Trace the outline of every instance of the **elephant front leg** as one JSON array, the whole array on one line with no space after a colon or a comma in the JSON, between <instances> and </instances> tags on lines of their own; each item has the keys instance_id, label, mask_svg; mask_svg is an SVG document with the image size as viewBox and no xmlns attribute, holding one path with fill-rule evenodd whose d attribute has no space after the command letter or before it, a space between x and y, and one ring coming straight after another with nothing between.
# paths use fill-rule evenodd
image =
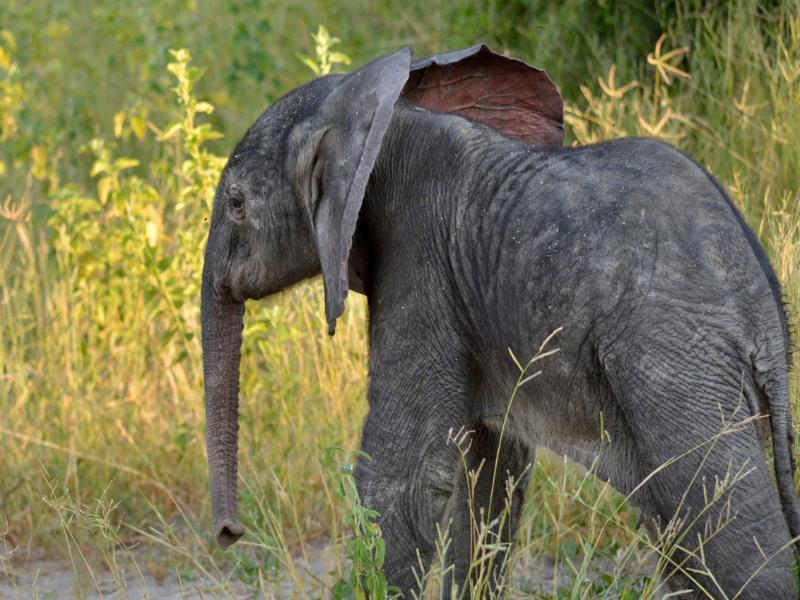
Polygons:
<instances>
[{"instance_id":1,"label":"elephant front leg","mask_svg":"<svg viewBox=\"0 0 800 600\"><path fill-rule=\"evenodd\" d=\"M463 458L460 462L456 486L448 503L445 519L452 541L447 559L452 568L443 582L444 598L495 597L505 585L505 577L512 543L520 521L531 466L535 456L535 450L506 435L501 438L501 433L479 422L462 439Z\"/></svg>"},{"instance_id":2,"label":"elephant front leg","mask_svg":"<svg viewBox=\"0 0 800 600\"><path fill-rule=\"evenodd\" d=\"M401 589L407 599L411 597L410 590L417 590L421 569L427 569L435 552L437 530L455 486L459 456L458 448L449 441L451 433L460 430L468 421L468 386L466 380L457 381L452 372L436 368L403 369L399 366L390 370L375 369L372 373L369 395L370 411L364 425L361 448L371 459L360 459L356 471L356 479L363 504L379 513L378 522L386 543L385 573L390 584ZM470 545L467 537L453 540L454 545Z\"/></svg>"},{"instance_id":3,"label":"elephant front leg","mask_svg":"<svg viewBox=\"0 0 800 600\"><path fill-rule=\"evenodd\" d=\"M390 583L400 588L408 598L410 590L416 590L437 551L436 545L441 533L447 533L441 598L464 598L495 593L502 587L512 541L519 523L534 450L506 437L502 442L498 433L479 422L468 428L460 424L468 419L465 412L415 410L407 414L390 417L381 409L373 408L365 424L362 448L373 460L360 462L356 474L364 504L380 513L378 522L386 542L385 572ZM497 552L498 543L506 547ZM452 396L447 404L453 407ZM413 432L406 438L404 431Z\"/></svg>"}]
</instances>

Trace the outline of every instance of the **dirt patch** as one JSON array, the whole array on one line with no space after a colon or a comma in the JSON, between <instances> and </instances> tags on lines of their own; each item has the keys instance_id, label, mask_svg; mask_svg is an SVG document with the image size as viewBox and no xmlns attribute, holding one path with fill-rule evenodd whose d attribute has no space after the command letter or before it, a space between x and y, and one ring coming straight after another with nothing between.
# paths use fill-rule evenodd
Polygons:
<instances>
[{"instance_id":1,"label":"dirt patch","mask_svg":"<svg viewBox=\"0 0 800 600\"><path fill-rule=\"evenodd\" d=\"M116 557L116 568L112 570L106 567L87 567L80 556L75 557L77 568L66 558L58 559L38 557L32 558L0 552L0 600L19 598L48 600L117 598L134 599L173 600L191 598L213 599L224 598L246 599L253 598L277 599L298 597L298 592L304 588L308 598L326 597L323 582L330 583L336 560L335 553L342 548L320 544L307 544L308 559L295 558L291 571L284 572L279 581L261 581L259 586L228 579L224 575L204 576L196 571L179 574L175 568L167 566L167 557L140 550L129 551Z\"/></svg>"},{"instance_id":2,"label":"dirt patch","mask_svg":"<svg viewBox=\"0 0 800 600\"><path fill-rule=\"evenodd\" d=\"M0 575L0 599L28 599L57 600L73 598L87 599L112 598L124 598L170 600L193 598L254 598L258 596L257 589L238 582L225 582L224 587L218 583L199 580L180 579L173 572L164 577L157 577L142 567L131 564L126 568L122 566L114 572L93 570L91 574L85 568L77 573L68 562L53 560L29 560L11 565L4 563Z\"/></svg>"},{"instance_id":3,"label":"dirt patch","mask_svg":"<svg viewBox=\"0 0 800 600\"><path fill-rule=\"evenodd\" d=\"M189 576L180 577L174 569L165 569L166 575L159 577L144 566L148 561L129 558L126 564L119 564L113 573L107 569L74 569L68 561L47 559L12 560L0 558L0 600L19 598L26 600L30 598L44 600L118 598L173 600L192 598L212 599L225 598L246 599L255 598L278 599L298 597L326 598L324 581L330 586L334 561L333 552L342 549L321 545L308 547L308 562L298 557L294 562L294 573L285 572L282 582L262 581L260 587L243 583L239 581L206 579ZM512 577L512 587L509 591L509 598L550 597L556 589L569 589L572 577L565 569L557 570L552 556L531 556L516 562ZM593 580L604 572L613 572L613 565L600 561L586 574ZM643 574L655 567L649 559L633 566Z\"/></svg>"}]
</instances>

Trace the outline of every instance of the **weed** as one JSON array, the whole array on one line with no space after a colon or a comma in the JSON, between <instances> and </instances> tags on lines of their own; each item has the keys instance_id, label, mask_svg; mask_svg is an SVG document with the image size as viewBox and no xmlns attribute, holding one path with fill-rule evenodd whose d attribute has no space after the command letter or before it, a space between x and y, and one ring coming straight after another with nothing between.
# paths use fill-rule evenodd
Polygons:
<instances>
[{"instance_id":1,"label":"weed","mask_svg":"<svg viewBox=\"0 0 800 600\"><path fill-rule=\"evenodd\" d=\"M363 452L349 453L339 449L332 449L344 457L340 467L341 478L339 482L338 493L345 506L344 519L354 535L346 544L347 558L351 564L349 576L338 580L332 589L333 596L338 600L354 599L361 600L368 598L384 599L390 594L396 594L396 590L389 588L386 578L382 571L386 550L380 529L375 521L379 515L376 511L363 506L357 489L354 474L354 459L370 462L371 458Z\"/></svg>"}]
</instances>

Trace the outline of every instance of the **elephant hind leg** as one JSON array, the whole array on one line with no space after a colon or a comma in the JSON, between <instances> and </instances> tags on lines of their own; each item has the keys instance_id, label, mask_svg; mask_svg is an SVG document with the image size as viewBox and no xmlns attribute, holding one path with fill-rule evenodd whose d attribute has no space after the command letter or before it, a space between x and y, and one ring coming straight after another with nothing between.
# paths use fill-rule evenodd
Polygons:
<instances>
[{"instance_id":1,"label":"elephant hind leg","mask_svg":"<svg viewBox=\"0 0 800 600\"><path fill-rule=\"evenodd\" d=\"M789 534L755 427L740 388L741 377L728 357L707 352L702 358L657 355L650 347L638 349L629 362L615 361L607 365L607 375L616 400L626 420L635 447L638 478L650 508L658 520L662 533L664 576L671 588L694 588L699 597L776 598L797 598L797 592L791 568L792 561Z\"/></svg>"}]
</instances>

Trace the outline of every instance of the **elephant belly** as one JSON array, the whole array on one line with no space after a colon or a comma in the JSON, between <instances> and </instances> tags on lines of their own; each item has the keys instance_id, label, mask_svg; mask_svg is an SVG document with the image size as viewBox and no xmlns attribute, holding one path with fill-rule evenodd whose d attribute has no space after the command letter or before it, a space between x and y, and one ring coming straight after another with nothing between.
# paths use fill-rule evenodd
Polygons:
<instances>
[{"instance_id":1,"label":"elephant belly","mask_svg":"<svg viewBox=\"0 0 800 600\"><path fill-rule=\"evenodd\" d=\"M631 444L627 426L609 391L592 383L588 378L581 380L571 377L568 381L553 374L548 375L543 371L542 375L523 385L509 405L510 392L505 399L484 403L486 409L483 420L488 426L529 447L543 446L560 455L564 455L588 468L594 468L596 474L624 493L636 485L634 472L635 450Z\"/></svg>"}]
</instances>

